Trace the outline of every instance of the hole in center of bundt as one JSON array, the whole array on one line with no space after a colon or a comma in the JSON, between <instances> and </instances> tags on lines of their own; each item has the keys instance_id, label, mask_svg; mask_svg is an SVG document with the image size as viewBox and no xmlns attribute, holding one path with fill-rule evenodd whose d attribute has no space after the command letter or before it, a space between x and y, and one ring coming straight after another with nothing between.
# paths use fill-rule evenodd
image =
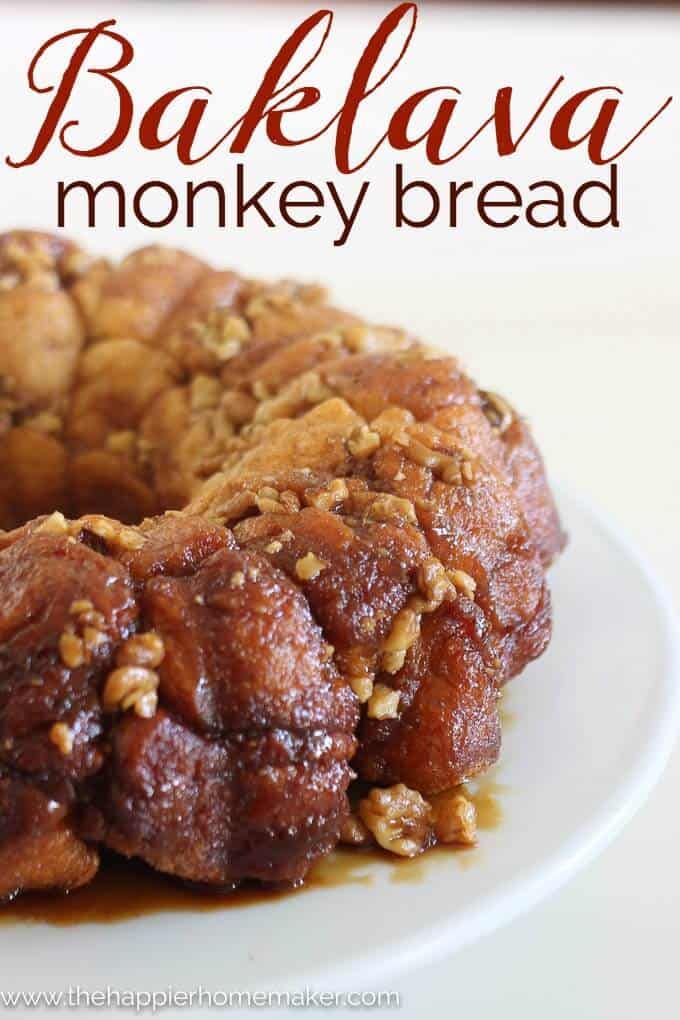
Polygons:
<instances>
[{"instance_id":1,"label":"hole in center of bundt","mask_svg":"<svg viewBox=\"0 0 680 1020\"><path fill-rule=\"evenodd\" d=\"M104 514L129 525L138 524L145 518L154 516L170 509L181 509L180 505L169 505L160 500L153 487L126 467L123 460L103 451L95 451L78 456L71 463L68 471L69 505L70 516L78 517L90 513Z\"/></svg>"},{"instance_id":2,"label":"hole in center of bundt","mask_svg":"<svg viewBox=\"0 0 680 1020\"><path fill-rule=\"evenodd\" d=\"M90 513L103 514L131 525L170 509L180 509L161 502L152 487L126 467L124 459L103 450L70 455L58 439L24 426L16 426L0 437L0 529L8 531L18 527L37 517L59 511L71 519Z\"/></svg>"}]
</instances>

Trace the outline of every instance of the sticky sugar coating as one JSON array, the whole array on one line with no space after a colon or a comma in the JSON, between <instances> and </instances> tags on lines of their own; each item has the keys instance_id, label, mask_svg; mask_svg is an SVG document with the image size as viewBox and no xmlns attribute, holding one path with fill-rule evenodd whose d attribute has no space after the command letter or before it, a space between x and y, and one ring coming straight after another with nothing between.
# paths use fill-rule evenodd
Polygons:
<instances>
[{"instance_id":1,"label":"sticky sugar coating","mask_svg":"<svg viewBox=\"0 0 680 1020\"><path fill-rule=\"evenodd\" d=\"M74 886L92 878L101 844L189 880L225 887L248 878L295 885L351 824L346 791L352 775L396 794L373 796L400 833L399 804L415 806L489 766L500 753L498 698L502 684L543 651L550 636L550 600L544 571L565 543L538 451L523 421L503 398L478 389L452 357L434 352L401 330L370 325L330 305L322 288L288 281L267 285L211 268L187 253L154 247L135 252L115 267L49 235L18 231L0 238L0 527L0 801L0 896L35 887ZM457 802L447 821L417 807L429 835L409 842L375 837L382 844L424 847L439 833L471 831L465 809Z\"/></svg>"}]
</instances>

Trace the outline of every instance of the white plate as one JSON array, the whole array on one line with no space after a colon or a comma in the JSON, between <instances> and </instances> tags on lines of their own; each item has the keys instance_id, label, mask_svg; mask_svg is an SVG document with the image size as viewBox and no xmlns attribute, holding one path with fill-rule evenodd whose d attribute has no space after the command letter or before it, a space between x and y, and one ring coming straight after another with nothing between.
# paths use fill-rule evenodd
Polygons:
<instances>
[{"instance_id":1,"label":"white plate","mask_svg":"<svg viewBox=\"0 0 680 1020\"><path fill-rule=\"evenodd\" d=\"M497 771L504 819L497 828L482 833L480 849L465 854L436 854L421 864L417 880L396 881L405 871L378 859L368 867L371 881L306 891L277 900L216 912L161 914L115 924L61 928L30 924L0 927L0 967L3 989L57 990L74 983L86 988L162 989L169 984L188 991L200 985L208 989L377 988L392 974L450 952L503 924L557 888L607 844L640 805L661 772L673 743L679 707L678 659L672 615L655 581L623 539L570 496L560 501L571 544L552 575L556 630L548 653L512 685L508 699L513 718L505 736L502 761Z\"/></svg>"}]
</instances>

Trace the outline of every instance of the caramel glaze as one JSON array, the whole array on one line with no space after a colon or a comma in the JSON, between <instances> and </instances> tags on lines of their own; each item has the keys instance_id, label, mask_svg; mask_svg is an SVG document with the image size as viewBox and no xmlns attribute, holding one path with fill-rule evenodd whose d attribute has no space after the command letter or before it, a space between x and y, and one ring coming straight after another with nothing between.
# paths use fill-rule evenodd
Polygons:
<instances>
[{"instance_id":1,"label":"caramel glaze","mask_svg":"<svg viewBox=\"0 0 680 1020\"><path fill-rule=\"evenodd\" d=\"M164 912L211 912L263 904L310 890L356 884L371 886L370 866L378 858L390 866L390 880L396 883L415 883L427 880L430 860L446 853L463 866L469 865L477 857L475 848L439 846L416 858L404 859L385 854L376 849L366 850L339 847L315 866L301 890L272 890L253 885L222 893L190 886L155 871L138 861L129 861L115 855L105 856L98 874L90 884L69 894L26 894L11 903L0 906L0 925L19 921L40 922L58 926L68 926L85 923L112 923ZM482 778L461 788L476 805L479 830L495 829L503 819L499 796L507 789L495 780L493 770Z\"/></svg>"}]
</instances>

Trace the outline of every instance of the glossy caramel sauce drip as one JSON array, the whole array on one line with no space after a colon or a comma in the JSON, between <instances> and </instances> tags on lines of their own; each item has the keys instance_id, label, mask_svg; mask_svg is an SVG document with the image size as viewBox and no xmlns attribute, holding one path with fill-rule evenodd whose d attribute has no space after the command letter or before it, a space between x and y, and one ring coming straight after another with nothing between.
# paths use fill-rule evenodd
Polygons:
<instances>
[{"instance_id":1,"label":"glossy caramel sauce drip","mask_svg":"<svg viewBox=\"0 0 680 1020\"><path fill-rule=\"evenodd\" d=\"M228 909L232 910L270 902L283 897L303 895L308 890L357 884L370 886L373 880L370 869L377 859L390 866L390 881L398 883L414 883L427 880L431 862L445 854L464 866L473 863L478 852L475 848L438 846L416 858L406 859L386 854L377 849L361 850L340 847L316 864L301 890L278 891L254 886L246 886L231 892L197 889L154 871L138 861L129 861L114 855L104 856L99 873L90 884L67 895L61 894L29 893L0 908L0 924L28 921L63 926L87 923L106 923L123 921L161 912L211 912ZM493 770L484 777L462 787L463 792L475 803L479 830L495 829L503 819L499 796L507 789L494 780Z\"/></svg>"}]
</instances>

